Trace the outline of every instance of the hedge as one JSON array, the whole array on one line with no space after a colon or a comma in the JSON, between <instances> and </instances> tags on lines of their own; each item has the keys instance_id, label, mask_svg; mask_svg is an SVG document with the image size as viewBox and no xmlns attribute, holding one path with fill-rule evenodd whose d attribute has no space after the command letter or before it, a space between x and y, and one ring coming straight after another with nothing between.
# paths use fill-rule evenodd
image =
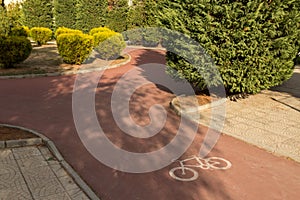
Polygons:
<instances>
[{"instance_id":1,"label":"hedge","mask_svg":"<svg viewBox=\"0 0 300 200\"><path fill-rule=\"evenodd\" d=\"M76 5L77 1L71 0L54 0L54 9L53 13L55 20L55 24L54 24L56 29L60 27L65 27L69 28L76 29L76 15L77 17Z\"/></svg>"},{"instance_id":2,"label":"hedge","mask_svg":"<svg viewBox=\"0 0 300 200\"><path fill-rule=\"evenodd\" d=\"M71 64L82 64L88 57L92 51L93 47L93 37L89 35L85 34L69 33L63 33L65 34L60 34L57 38L57 42L58 50L60 55L66 63Z\"/></svg>"},{"instance_id":3,"label":"hedge","mask_svg":"<svg viewBox=\"0 0 300 200\"><path fill-rule=\"evenodd\" d=\"M221 74L224 85L228 93L256 93L260 91L280 84L291 77L293 70L293 60L298 52L299 48L300 17L299 4L295 1L284 0L262 1L258 0L242 1L235 0L231 1L219 0L197 0L192 2L188 0L176 1L178 0L161 0L157 15L160 21L160 25L173 30L181 32L189 36L203 46L207 52L214 60ZM196 68L192 65L184 58L169 52L167 54L167 62L169 66L178 71L178 76L186 79L194 85L204 89L207 85L216 86L217 84L213 74L207 74L211 77L209 82L204 82L203 77ZM170 41L170 45L173 43L179 45L174 47L178 49L187 47L179 42L180 38L176 41Z\"/></svg>"},{"instance_id":4,"label":"hedge","mask_svg":"<svg viewBox=\"0 0 300 200\"><path fill-rule=\"evenodd\" d=\"M2 64L4 68L9 68L13 67L14 64L19 63L25 60L30 54L32 50L32 47L30 41L25 37L21 36L0 36L0 64Z\"/></svg>"},{"instance_id":5,"label":"hedge","mask_svg":"<svg viewBox=\"0 0 300 200\"><path fill-rule=\"evenodd\" d=\"M39 46L45 44L52 39L52 34L53 34L51 30L47 28L41 27L32 27L34 28L30 29L30 36Z\"/></svg>"},{"instance_id":6,"label":"hedge","mask_svg":"<svg viewBox=\"0 0 300 200\"><path fill-rule=\"evenodd\" d=\"M27 0L22 3L23 19L23 23L30 28L37 27L44 27L52 29L53 25L53 1L51 0Z\"/></svg>"},{"instance_id":7,"label":"hedge","mask_svg":"<svg viewBox=\"0 0 300 200\"><path fill-rule=\"evenodd\" d=\"M81 30L85 33L88 33L91 29L96 27L103 26L105 23L105 16L107 8L107 1L105 0L77 0L76 10L77 14L76 19L76 29Z\"/></svg>"}]
</instances>

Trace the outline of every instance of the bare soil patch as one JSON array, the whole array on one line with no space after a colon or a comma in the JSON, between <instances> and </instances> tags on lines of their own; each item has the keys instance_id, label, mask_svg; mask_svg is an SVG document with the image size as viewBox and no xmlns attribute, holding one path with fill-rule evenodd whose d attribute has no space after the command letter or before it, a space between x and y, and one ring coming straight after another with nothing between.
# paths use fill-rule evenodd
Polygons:
<instances>
[{"instance_id":1,"label":"bare soil patch","mask_svg":"<svg viewBox=\"0 0 300 200\"><path fill-rule=\"evenodd\" d=\"M35 135L26 131L15 128L0 126L0 141L12 140L25 139L32 138L36 138L39 137Z\"/></svg>"},{"instance_id":2,"label":"bare soil patch","mask_svg":"<svg viewBox=\"0 0 300 200\"><path fill-rule=\"evenodd\" d=\"M199 95L191 96L180 96L176 97L173 101L173 105L179 108L183 109L187 109L192 108L198 106L200 106L211 103L215 101L221 99L219 98L214 96L210 96L205 94L197 94Z\"/></svg>"},{"instance_id":3,"label":"bare soil patch","mask_svg":"<svg viewBox=\"0 0 300 200\"><path fill-rule=\"evenodd\" d=\"M55 44L46 44L48 45L39 46L33 45L33 49L31 55L23 62L19 64L16 64L14 68L10 69L6 69L0 68L0 76L20 75L29 74L35 74L56 73L71 72L75 72L81 69L87 69L103 67L109 65L113 65L122 63L129 59L129 55L124 55L124 57L121 57L116 60L112 61L101 60L97 58L97 61L91 60L88 64L76 65L69 64L63 63L63 59L60 56L58 52L57 45Z\"/></svg>"}]
</instances>

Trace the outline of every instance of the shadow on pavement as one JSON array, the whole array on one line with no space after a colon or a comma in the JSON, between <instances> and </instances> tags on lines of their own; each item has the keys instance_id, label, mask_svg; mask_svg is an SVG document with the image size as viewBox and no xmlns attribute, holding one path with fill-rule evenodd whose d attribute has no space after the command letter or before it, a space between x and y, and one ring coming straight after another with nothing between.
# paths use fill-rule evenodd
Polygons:
<instances>
[{"instance_id":1,"label":"shadow on pavement","mask_svg":"<svg viewBox=\"0 0 300 200\"><path fill-rule=\"evenodd\" d=\"M295 98L300 98L300 66L297 66L294 71L294 73L290 79L286 81L281 85L270 89L273 91L284 92L290 94L292 96L297 97Z\"/></svg>"}]
</instances>

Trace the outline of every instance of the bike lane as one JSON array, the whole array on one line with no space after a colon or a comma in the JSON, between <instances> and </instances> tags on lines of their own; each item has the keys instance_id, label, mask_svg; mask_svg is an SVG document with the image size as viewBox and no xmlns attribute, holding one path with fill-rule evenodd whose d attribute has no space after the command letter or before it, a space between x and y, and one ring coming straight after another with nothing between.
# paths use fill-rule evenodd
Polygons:
<instances>
[{"instance_id":1,"label":"bike lane","mask_svg":"<svg viewBox=\"0 0 300 200\"><path fill-rule=\"evenodd\" d=\"M27 79L5 80L0 80L0 97L1 107L0 122L22 126L39 131L54 141L56 145L66 160L92 188L101 199L190 199L298 199L300 186L300 165L293 161L278 157L238 140L225 135L221 136L215 148L209 155L223 158L230 161L232 165L228 170L205 170L197 168L193 168L198 173L198 177L195 181L185 182L176 180L169 176L169 171L180 165L177 161L158 171L142 174L133 174L120 172L104 165L91 156L82 144L76 132L72 114L72 93L75 76L62 76L60 77L48 77ZM135 152L144 152L153 151L167 145L177 132L180 119L169 107L169 103L173 96L167 91L152 84L146 85L136 90L130 101L130 112L135 122L141 125L149 124L148 109L155 104L160 104L166 109L168 116L165 126L156 136L146 139L136 139L124 134L114 121L110 106L112 93L114 86L120 77L129 70L138 65L154 62L165 63L164 56L161 51L149 50L137 50L130 53L132 57L132 61L124 66L106 71L99 83L95 100L96 104L96 111L101 125L108 138L122 149ZM197 154L208 128L200 125L195 140L188 150L180 159L181 160Z\"/></svg>"}]
</instances>

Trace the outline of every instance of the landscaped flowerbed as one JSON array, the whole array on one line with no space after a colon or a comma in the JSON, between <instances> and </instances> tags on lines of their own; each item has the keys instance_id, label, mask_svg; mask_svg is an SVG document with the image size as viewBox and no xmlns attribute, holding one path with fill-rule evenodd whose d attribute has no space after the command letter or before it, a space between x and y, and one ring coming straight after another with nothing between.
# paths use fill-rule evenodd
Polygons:
<instances>
[{"instance_id":1,"label":"landscaped flowerbed","mask_svg":"<svg viewBox=\"0 0 300 200\"><path fill-rule=\"evenodd\" d=\"M54 73L75 72L81 69L85 69L98 68L109 65L113 65L125 62L129 59L129 56L127 55L120 57L114 61L108 61L97 59L97 64L93 65L81 64L83 65L75 65L63 63L63 61L58 52L56 44L47 44L49 45L37 46L34 45L31 55L23 62L19 64L15 64L15 68L6 69L0 68L0 76L22 75L27 74L39 74Z\"/></svg>"}]
</instances>

